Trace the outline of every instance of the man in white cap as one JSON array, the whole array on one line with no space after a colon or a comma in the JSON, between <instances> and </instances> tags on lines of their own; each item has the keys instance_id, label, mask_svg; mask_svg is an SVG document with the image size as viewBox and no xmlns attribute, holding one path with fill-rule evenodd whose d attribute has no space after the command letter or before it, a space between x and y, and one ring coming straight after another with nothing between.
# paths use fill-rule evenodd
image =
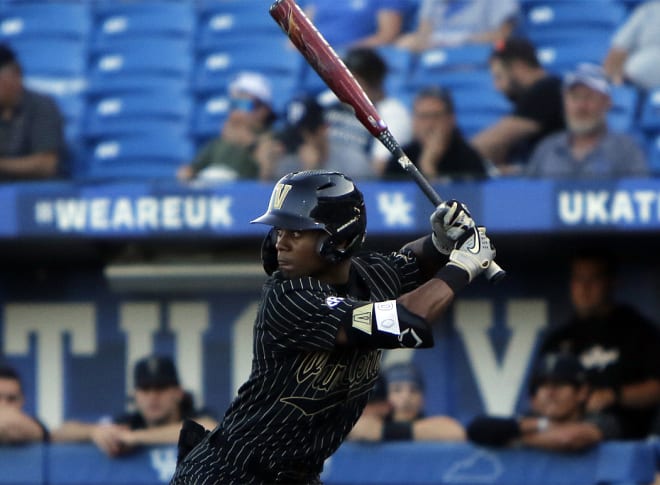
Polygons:
<instances>
[{"instance_id":1,"label":"man in white cap","mask_svg":"<svg viewBox=\"0 0 660 485\"><path fill-rule=\"evenodd\" d=\"M242 179L255 179L259 177L259 167L255 154L260 138L268 129L276 117L271 107L272 97L271 85L267 78L255 72L240 72L229 86L230 108L228 116L217 137L208 142L198 153L192 163L182 166L177 173L179 180L189 180L197 178L219 181Z\"/></svg>"},{"instance_id":2,"label":"man in white cap","mask_svg":"<svg viewBox=\"0 0 660 485\"><path fill-rule=\"evenodd\" d=\"M622 133L610 132L607 125L607 114L611 106L610 87L604 72L599 66L587 63L578 65L576 69L565 76L563 84L563 100L566 123L566 130L546 137L535 149L527 167L527 175L531 177L598 179L634 176L647 176L648 166L643 152L632 137Z\"/></svg>"}]
</instances>

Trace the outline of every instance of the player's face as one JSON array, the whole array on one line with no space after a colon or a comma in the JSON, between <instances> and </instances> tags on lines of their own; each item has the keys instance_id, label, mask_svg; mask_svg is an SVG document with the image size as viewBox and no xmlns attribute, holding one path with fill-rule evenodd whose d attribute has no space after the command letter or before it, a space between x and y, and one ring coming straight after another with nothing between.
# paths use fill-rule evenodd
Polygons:
<instances>
[{"instance_id":1,"label":"player's face","mask_svg":"<svg viewBox=\"0 0 660 485\"><path fill-rule=\"evenodd\" d=\"M164 388L156 387L152 388L136 389L135 394L135 400L137 409L142 415L148 426L156 426L178 422L181 418L180 413L180 403L183 397L183 392L181 388L176 386L172 386Z\"/></svg>"},{"instance_id":2,"label":"player's face","mask_svg":"<svg viewBox=\"0 0 660 485\"><path fill-rule=\"evenodd\" d=\"M444 102L437 98L430 96L420 98L415 101L413 112L413 129L414 137L423 144L426 144L432 137L451 132L453 129L455 120L453 114L449 112Z\"/></svg>"},{"instance_id":3,"label":"player's face","mask_svg":"<svg viewBox=\"0 0 660 485\"><path fill-rule=\"evenodd\" d=\"M580 418L583 406L586 400L586 390L585 386L579 387L569 383L551 381L541 384L538 388L533 398L533 408L539 414L552 420L561 421L570 421Z\"/></svg>"},{"instance_id":4,"label":"player's face","mask_svg":"<svg viewBox=\"0 0 660 485\"><path fill-rule=\"evenodd\" d=\"M394 421L412 421L420 415L423 409L424 403L423 393L415 383L402 381L400 382L393 382L388 384L388 399L392 406Z\"/></svg>"},{"instance_id":5,"label":"player's face","mask_svg":"<svg viewBox=\"0 0 660 485\"><path fill-rule=\"evenodd\" d=\"M582 84L578 84L564 91L563 100L567 126L570 132L577 135L586 135L598 132L605 126L607 113L610 107L611 102L609 97Z\"/></svg>"},{"instance_id":6,"label":"player's face","mask_svg":"<svg viewBox=\"0 0 660 485\"><path fill-rule=\"evenodd\" d=\"M319 239L325 234L321 231L295 231L283 229L277 229L277 236L276 245L279 269L287 278L296 278L304 276L313 276L319 279L323 280L329 269L328 264L318 253L317 249L319 244Z\"/></svg>"},{"instance_id":7,"label":"player's face","mask_svg":"<svg viewBox=\"0 0 660 485\"><path fill-rule=\"evenodd\" d=\"M610 299L611 289L611 280L606 271L597 261L582 260L578 260L573 263L570 284L570 290L572 302L575 310L578 314L584 317L590 316L598 313L607 307Z\"/></svg>"},{"instance_id":8,"label":"player's face","mask_svg":"<svg viewBox=\"0 0 660 485\"><path fill-rule=\"evenodd\" d=\"M4 407L9 408L21 409L23 405L24 401L23 395L18 381L14 379L0 378L0 408Z\"/></svg>"}]
</instances>

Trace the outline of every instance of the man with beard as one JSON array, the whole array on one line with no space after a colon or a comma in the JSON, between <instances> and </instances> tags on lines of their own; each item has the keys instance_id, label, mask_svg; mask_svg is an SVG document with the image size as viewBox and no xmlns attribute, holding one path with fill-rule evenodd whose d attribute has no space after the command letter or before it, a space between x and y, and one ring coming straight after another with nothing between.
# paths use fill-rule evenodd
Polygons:
<instances>
[{"instance_id":1,"label":"man with beard","mask_svg":"<svg viewBox=\"0 0 660 485\"><path fill-rule=\"evenodd\" d=\"M514 108L512 112L474 136L472 144L482 156L496 165L503 174L514 174L519 172L522 165L526 163L536 144L544 137L554 132L564 129L564 119L561 98L561 79L546 72L538 60L535 47L526 39L518 38L510 38L504 42L496 45L490 57L490 69L496 89L512 101Z\"/></svg>"},{"instance_id":2,"label":"man with beard","mask_svg":"<svg viewBox=\"0 0 660 485\"><path fill-rule=\"evenodd\" d=\"M615 178L629 176L644 176L648 174L648 166L643 152L632 137L625 134L607 131L607 113L611 106L610 87L603 70L598 66L591 64L580 64L574 71L567 74L564 80L563 98L567 129L562 132L549 136L538 145L527 167L526 174L533 177L570 178Z\"/></svg>"}]
</instances>

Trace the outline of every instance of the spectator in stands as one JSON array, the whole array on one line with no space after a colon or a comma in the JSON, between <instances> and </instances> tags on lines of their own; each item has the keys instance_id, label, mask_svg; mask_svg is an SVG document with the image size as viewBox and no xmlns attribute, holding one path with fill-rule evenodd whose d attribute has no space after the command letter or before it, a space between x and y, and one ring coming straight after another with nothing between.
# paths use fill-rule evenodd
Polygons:
<instances>
[{"instance_id":1,"label":"spectator in stands","mask_svg":"<svg viewBox=\"0 0 660 485\"><path fill-rule=\"evenodd\" d=\"M136 447L160 444L177 443L183 420L192 419L208 429L214 428L218 424L208 411L194 409L192 396L182 389L175 366L170 358L154 355L142 359L137 362L134 369L135 399L135 411L114 418L111 423L94 424L75 421L66 422L58 429L53 431L52 438L53 442L92 441L104 452L110 456L117 456L127 453Z\"/></svg>"},{"instance_id":2,"label":"spectator in stands","mask_svg":"<svg viewBox=\"0 0 660 485\"><path fill-rule=\"evenodd\" d=\"M618 30L613 37L610 49L604 62L604 66L608 75L615 84L620 84L628 82L644 90L648 90L660 87L660 28L660 0L642 2L636 7L632 14Z\"/></svg>"},{"instance_id":3,"label":"spectator in stands","mask_svg":"<svg viewBox=\"0 0 660 485\"><path fill-rule=\"evenodd\" d=\"M323 108L314 97L308 96L294 97L288 104L285 111L286 124L270 136L267 143L262 143L257 153L257 158L260 164L260 179L265 180L278 180L287 173L305 170L321 169L331 165L339 165L345 154L342 146L329 143L328 126L325 120Z\"/></svg>"},{"instance_id":4,"label":"spectator in stands","mask_svg":"<svg viewBox=\"0 0 660 485\"><path fill-rule=\"evenodd\" d=\"M389 151L368 132L356 118L352 109L340 102L330 93L331 102L326 101L322 94L321 101L326 107L326 119L329 125L330 144L341 146L344 152L342 157L326 164L325 168L349 174L354 179L374 178L382 172L390 157ZM407 143L411 138L411 123L409 110L400 100L387 94L385 90L385 81L387 74L387 64L381 55L374 48L351 48L342 59L361 86L396 139L402 144Z\"/></svg>"},{"instance_id":5,"label":"spectator in stands","mask_svg":"<svg viewBox=\"0 0 660 485\"><path fill-rule=\"evenodd\" d=\"M485 162L481 156L464 138L457 124L452 97L447 90L439 87L428 87L420 90L416 95L413 106L413 140L402 148L412 161L428 179L486 178L488 174ZM388 178L406 178L407 176L398 163L396 157L391 156L383 175Z\"/></svg>"},{"instance_id":6,"label":"spectator in stands","mask_svg":"<svg viewBox=\"0 0 660 485\"><path fill-rule=\"evenodd\" d=\"M361 1L343 0L338 1L322 0L305 0L299 3L331 46L341 52L351 47L361 46L366 47L375 47L390 44L397 38L405 28L408 17L413 14L416 7L414 2L410 0L365 0Z\"/></svg>"},{"instance_id":7,"label":"spectator in stands","mask_svg":"<svg viewBox=\"0 0 660 485\"><path fill-rule=\"evenodd\" d=\"M516 0L463 0L459 1L447 0L422 0L419 8L417 28L414 32L402 36L397 42L398 46L417 52L436 47L451 47L471 43L492 43L504 40L510 36L515 27L519 8Z\"/></svg>"},{"instance_id":8,"label":"spectator in stands","mask_svg":"<svg viewBox=\"0 0 660 485\"><path fill-rule=\"evenodd\" d=\"M630 176L644 176L648 174L648 166L643 152L632 137L626 134L610 132L607 128L607 114L611 106L610 87L604 72L599 66L591 64L580 64L576 69L565 76L563 92L564 108L567 130L550 135L539 143L526 167L526 174L533 177L578 178L612 178Z\"/></svg>"},{"instance_id":9,"label":"spectator in stands","mask_svg":"<svg viewBox=\"0 0 660 485\"><path fill-rule=\"evenodd\" d=\"M267 78L260 74L246 71L239 74L229 85L231 108L227 119L222 127L219 135L204 146L191 164L182 166L178 171L177 176L179 180L185 181L197 178L215 181L222 181L240 179L256 179L259 175L259 166L255 156L255 151L261 141L261 137L266 133L275 119L271 104L272 98L271 85Z\"/></svg>"},{"instance_id":10,"label":"spectator in stands","mask_svg":"<svg viewBox=\"0 0 660 485\"><path fill-rule=\"evenodd\" d=\"M21 66L14 52L7 45L1 44L0 49L0 108L2 112L0 123L0 180L6 181L56 178L59 174L65 147L62 116L54 100L46 95L36 92L24 86Z\"/></svg>"},{"instance_id":11,"label":"spectator in stands","mask_svg":"<svg viewBox=\"0 0 660 485\"><path fill-rule=\"evenodd\" d=\"M531 413L521 417L512 417L478 416L467 425L467 436L469 440L481 445L498 446L517 444L549 450L560 451L578 451L595 445L604 440L620 438L621 429L617 418L612 414L600 412L591 412L586 409L586 404L589 398L590 388L586 380L586 373L576 356L558 353L544 356L534 374L530 385Z\"/></svg>"},{"instance_id":12,"label":"spectator in stands","mask_svg":"<svg viewBox=\"0 0 660 485\"><path fill-rule=\"evenodd\" d=\"M615 262L610 254L591 248L588 252L578 252L571 261L570 294L574 315L563 325L550 332L544 340L540 349L541 358L549 353L570 352L577 356L587 371L587 378L593 389L587 402L587 412L612 411L621 421L623 438L639 439L647 436L657 407L660 402L660 333L656 325L629 305L617 303L614 296L615 278Z\"/></svg>"},{"instance_id":13,"label":"spectator in stands","mask_svg":"<svg viewBox=\"0 0 660 485\"><path fill-rule=\"evenodd\" d=\"M449 416L435 416L425 417L423 413L424 405L424 383L421 375L414 365L407 363L396 363L385 370L384 376L387 387L387 398L391 407L391 411L385 415L375 412L363 413L348 436L348 440L359 441L394 441L407 440L430 441L464 441L465 433L461 424Z\"/></svg>"},{"instance_id":14,"label":"spectator in stands","mask_svg":"<svg viewBox=\"0 0 660 485\"><path fill-rule=\"evenodd\" d=\"M538 61L535 47L528 40L520 38L511 38L495 46L490 58L490 67L496 89L509 98L514 104L513 112L475 135L472 140L474 146L482 156L496 165L503 174L518 174L537 143L544 137L565 128L562 104L562 83L561 79L546 72Z\"/></svg>"},{"instance_id":15,"label":"spectator in stands","mask_svg":"<svg viewBox=\"0 0 660 485\"><path fill-rule=\"evenodd\" d=\"M567 74L564 80L564 111L566 119L566 130L548 136L538 144L526 168L527 175L534 177L596 178L607 177L643 176L648 175L648 167L644 153L633 138L627 134L610 132L607 127L607 112L611 109L610 87L604 72L599 66L592 64L580 64L574 71Z\"/></svg>"},{"instance_id":16,"label":"spectator in stands","mask_svg":"<svg viewBox=\"0 0 660 485\"><path fill-rule=\"evenodd\" d=\"M15 369L7 365L0 364L0 445L22 444L32 442L45 442L49 440L49 432L43 424L23 410L25 399L20 378Z\"/></svg>"}]
</instances>

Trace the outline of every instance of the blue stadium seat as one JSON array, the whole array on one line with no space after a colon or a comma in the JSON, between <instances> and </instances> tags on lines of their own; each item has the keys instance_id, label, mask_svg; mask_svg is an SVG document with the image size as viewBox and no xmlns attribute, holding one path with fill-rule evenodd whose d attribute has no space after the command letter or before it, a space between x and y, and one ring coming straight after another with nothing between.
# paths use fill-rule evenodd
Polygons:
<instances>
[{"instance_id":1,"label":"blue stadium seat","mask_svg":"<svg viewBox=\"0 0 660 485\"><path fill-rule=\"evenodd\" d=\"M523 29L528 32L544 29L558 29L563 27L574 26L585 28L597 26L613 30L621 24L626 16L626 9L617 1L572 0L574 1L547 1L543 3L537 3L525 10L523 21Z\"/></svg>"},{"instance_id":2,"label":"blue stadium seat","mask_svg":"<svg viewBox=\"0 0 660 485\"><path fill-rule=\"evenodd\" d=\"M413 72L414 62L417 57L408 50L397 48L393 46L381 46L376 49L385 62L388 68L387 75L385 81L385 88L388 93L395 93L404 90L408 87L411 72Z\"/></svg>"},{"instance_id":3,"label":"blue stadium seat","mask_svg":"<svg viewBox=\"0 0 660 485\"><path fill-rule=\"evenodd\" d=\"M490 55L491 49L490 45L474 44L450 48L436 48L426 51L420 55L417 67L418 69L433 70L442 70L446 71L464 69L476 69L488 67L488 60Z\"/></svg>"},{"instance_id":4,"label":"blue stadium seat","mask_svg":"<svg viewBox=\"0 0 660 485\"><path fill-rule=\"evenodd\" d=\"M454 90L452 94L456 112L460 118L465 113L484 113L482 114L495 113L501 115L507 114L511 111L512 107L508 100L500 93L492 89L490 90Z\"/></svg>"},{"instance_id":5,"label":"blue stadium seat","mask_svg":"<svg viewBox=\"0 0 660 485\"><path fill-rule=\"evenodd\" d=\"M300 79L301 68L304 62L298 51L291 47L288 40L285 36L279 36L266 41L257 36L252 38L251 42L237 41L228 42L210 51L199 54L196 61L193 84L194 90L198 92L218 91L218 86L224 85L239 72L247 70L259 72L267 76L288 76L294 84Z\"/></svg>"},{"instance_id":6,"label":"blue stadium seat","mask_svg":"<svg viewBox=\"0 0 660 485\"><path fill-rule=\"evenodd\" d=\"M230 101L227 95L216 95L197 99L195 105L191 133L199 145L218 135L228 115L230 107Z\"/></svg>"},{"instance_id":7,"label":"blue stadium seat","mask_svg":"<svg viewBox=\"0 0 660 485\"><path fill-rule=\"evenodd\" d=\"M87 173L87 177L96 178L140 179L146 180L153 179L175 179L177 167L190 161L194 155L194 146L190 139L184 136L167 135L160 133L155 134L144 134L110 137L99 140L90 146L88 157L90 161Z\"/></svg>"},{"instance_id":8,"label":"blue stadium seat","mask_svg":"<svg viewBox=\"0 0 660 485\"><path fill-rule=\"evenodd\" d=\"M86 121L85 125L81 129L80 135L87 144L96 139L119 136L125 136L133 134L144 134L165 136L185 136L189 134L189 129L188 124L177 120L158 118L159 119L141 118L120 118L122 117L111 118L93 117Z\"/></svg>"},{"instance_id":9,"label":"blue stadium seat","mask_svg":"<svg viewBox=\"0 0 660 485\"><path fill-rule=\"evenodd\" d=\"M93 36L93 45L97 48L109 47L116 41L124 39L141 39L159 37L172 38L192 43L195 30L195 14L193 2L180 2L149 0L135 2L108 2L97 7L95 17L95 26ZM167 53L163 52L164 57L167 57Z\"/></svg>"},{"instance_id":10,"label":"blue stadium seat","mask_svg":"<svg viewBox=\"0 0 660 485\"><path fill-rule=\"evenodd\" d=\"M595 43L590 42L577 44L560 42L542 45L537 45L537 53L540 63L549 71L558 74L562 74L567 71L575 68L577 64L586 62L598 64L601 64L607 53L609 44Z\"/></svg>"},{"instance_id":11,"label":"blue stadium seat","mask_svg":"<svg viewBox=\"0 0 660 485\"><path fill-rule=\"evenodd\" d=\"M86 44L77 40L65 39L16 38L10 41L11 47L15 50L26 76L73 77L84 76L87 69L87 61L88 53Z\"/></svg>"},{"instance_id":12,"label":"blue stadium seat","mask_svg":"<svg viewBox=\"0 0 660 485\"><path fill-rule=\"evenodd\" d=\"M612 102L612 107L608 114L608 124L614 131L627 132L633 129L635 124L639 97L638 92L634 87L628 86L616 86L612 88L611 96Z\"/></svg>"},{"instance_id":13,"label":"blue stadium seat","mask_svg":"<svg viewBox=\"0 0 660 485\"><path fill-rule=\"evenodd\" d=\"M118 74L111 77L99 76L95 76L91 78L87 87L87 93L91 96L126 93L169 93L177 96L189 93L190 89L188 78L183 76L162 76L157 74L145 73L126 73L121 75Z\"/></svg>"},{"instance_id":14,"label":"blue stadium seat","mask_svg":"<svg viewBox=\"0 0 660 485\"><path fill-rule=\"evenodd\" d=\"M89 105L87 122L91 124L98 121L117 119L154 119L187 122L191 114L191 103L187 96L178 97L156 93L149 94L139 93L124 93L92 100Z\"/></svg>"},{"instance_id":15,"label":"blue stadium seat","mask_svg":"<svg viewBox=\"0 0 660 485\"><path fill-rule=\"evenodd\" d=\"M660 135L658 135L649 139L648 148L647 155L648 153L649 166L651 171L653 175L660 176Z\"/></svg>"},{"instance_id":16,"label":"blue stadium seat","mask_svg":"<svg viewBox=\"0 0 660 485\"><path fill-rule=\"evenodd\" d=\"M266 4L241 0L224 0L222 1L211 1L202 3L198 10L197 47L202 51L211 50L229 40L242 37L248 40L253 35L264 35L283 37L284 33L270 15Z\"/></svg>"},{"instance_id":17,"label":"blue stadium seat","mask_svg":"<svg viewBox=\"0 0 660 485\"><path fill-rule=\"evenodd\" d=\"M192 65L190 48L176 39L166 39L153 37L147 40L128 40L116 42L111 46L93 51L90 63L90 76L109 77L122 76L128 74L152 74L176 77L187 77L191 71Z\"/></svg>"},{"instance_id":18,"label":"blue stadium seat","mask_svg":"<svg viewBox=\"0 0 660 485\"><path fill-rule=\"evenodd\" d=\"M550 44L571 45L601 44L607 46L609 46L613 33L612 29L595 26L596 27L582 26L568 26L549 29L540 29L527 32L526 35L534 45L546 45Z\"/></svg>"},{"instance_id":19,"label":"blue stadium seat","mask_svg":"<svg viewBox=\"0 0 660 485\"><path fill-rule=\"evenodd\" d=\"M7 3L0 11L0 40L8 41L31 38L42 39L46 37L73 40L87 41L91 27L91 13L90 4L85 2L57 1L33 1L24 3L15 2Z\"/></svg>"},{"instance_id":20,"label":"blue stadium seat","mask_svg":"<svg viewBox=\"0 0 660 485\"><path fill-rule=\"evenodd\" d=\"M648 133L656 134L660 133L660 89L655 89L646 95L642 103L638 124L640 129Z\"/></svg>"},{"instance_id":21,"label":"blue stadium seat","mask_svg":"<svg viewBox=\"0 0 660 485\"><path fill-rule=\"evenodd\" d=\"M428 86L442 86L448 89L452 92L460 90L468 90L472 91L485 90L494 91L494 85L490 71L486 68L466 70L447 71L417 68L409 81L409 88L416 90Z\"/></svg>"}]
</instances>

